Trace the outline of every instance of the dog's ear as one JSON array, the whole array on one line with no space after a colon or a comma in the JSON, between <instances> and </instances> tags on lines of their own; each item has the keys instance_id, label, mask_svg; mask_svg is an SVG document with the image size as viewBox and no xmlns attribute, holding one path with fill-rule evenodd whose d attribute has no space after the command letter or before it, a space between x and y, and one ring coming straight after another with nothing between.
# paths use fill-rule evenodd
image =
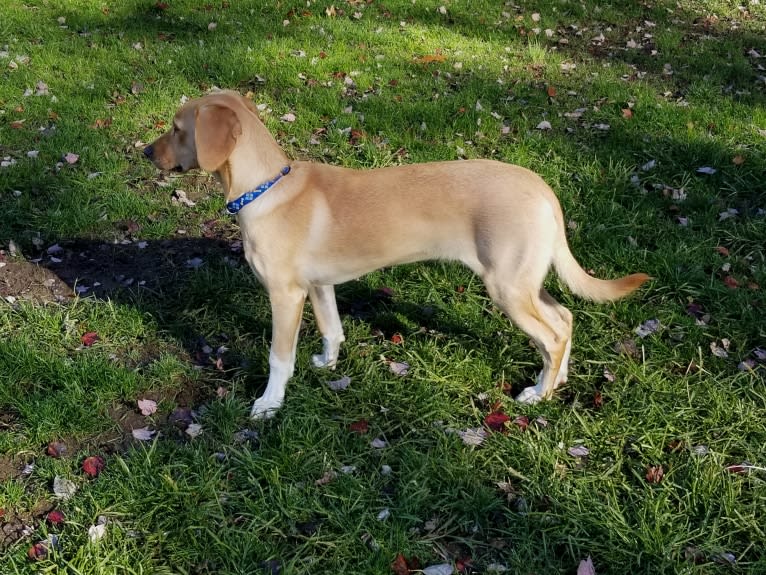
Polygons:
<instances>
[{"instance_id":1,"label":"dog's ear","mask_svg":"<svg viewBox=\"0 0 766 575\"><path fill-rule=\"evenodd\" d=\"M216 172L227 160L235 147L237 138L242 134L242 128L236 114L231 108L217 104L206 104L199 107L196 114L195 131L195 142L198 165L204 170L210 172Z\"/></svg>"}]
</instances>

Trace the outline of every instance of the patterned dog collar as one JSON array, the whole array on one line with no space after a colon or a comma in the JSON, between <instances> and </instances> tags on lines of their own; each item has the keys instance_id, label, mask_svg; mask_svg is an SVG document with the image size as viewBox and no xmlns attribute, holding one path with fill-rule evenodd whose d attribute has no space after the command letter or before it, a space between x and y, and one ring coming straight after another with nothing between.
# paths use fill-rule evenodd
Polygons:
<instances>
[{"instance_id":1,"label":"patterned dog collar","mask_svg":"<svg viewBox=\"0 0 766 575\"><path fill-rule=\"evenodd\" d=\"M226 207L228 213L232 215L236 214L245 206L255 200L263 194L275 184L284 176L288 174L291 170L290 166L285 166L276 177L258 186L254 189L247 192L238 198L228 203Z\"/></svg>"}]
</instances>

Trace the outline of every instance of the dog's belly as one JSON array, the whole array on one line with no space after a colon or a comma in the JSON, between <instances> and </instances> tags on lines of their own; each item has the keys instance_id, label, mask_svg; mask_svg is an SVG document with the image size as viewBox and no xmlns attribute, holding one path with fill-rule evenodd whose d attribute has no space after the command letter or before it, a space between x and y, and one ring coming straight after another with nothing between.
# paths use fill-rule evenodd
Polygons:
<instances>
[{"instance_id":1,"label":"dog's belly","mask_svg":"<svg viewBox=\"0 0 766 575\"><path fill-rule=\"evenodd\" d=\"M475 270L478 265L474 250L469 248L465 243L453 237L437 243L429 242L419 245L410 245L389 247L383 251L372 251L365 249L351 253L348 249L332 252L328 251L312 254L303 261L302 274L312 285L333 285L356 279L375 270L391 266L428 260L447 260L460 261Z\"/></svg>"}]
</instances>

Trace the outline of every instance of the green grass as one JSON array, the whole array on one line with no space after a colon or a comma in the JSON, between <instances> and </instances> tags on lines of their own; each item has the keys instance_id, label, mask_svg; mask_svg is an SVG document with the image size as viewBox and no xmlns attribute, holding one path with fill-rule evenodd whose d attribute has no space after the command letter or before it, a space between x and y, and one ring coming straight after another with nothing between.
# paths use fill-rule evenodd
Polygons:
<instances>
[{"instance_id":1,"label":"green grass","mask_svg":"<svg viewBox=\"0 0 766 575\"><path fill-rule=\"evenodd\" d=\"M572 573L590 555L598 573L766 573L766 412L764 307L766 223L766 107L764 70L766 12L760 4L728 2L441 2L400 0L367 3L329 2L121 2L10 0L0 23L0 160L16 162L0 172L0 372L0 527L31 526L29 535L0 543L0 573L209 574L298 573L386 573L399 552L426 565L470 559L477 574L501 564L511 573ZM159 176L140 149L164 130L182 98L199 96L213 86L250 92L266 123L291 156L359 168L480 156L521 164L542 174L562 199L573 251L586 269L610 277L643 270L655 279L632 299L605 306L576 300L551 277L549 290L576 315L570 381L552 402L517 406L508 395L533 382L540 357L490 302L479 280L455 264L429 263L382 270L337 289L347 339L335 374L308 367L321 342L309 307L284 408L269 422L248 421L248 406L266 383L270 326L268 299L230 243L238 237L214 180L202 174ZM511 417L528 416L530 427L491 434L478 449L464 444L455 431L476 428L498 404ZM9 284L11 273L32 272L38 259L49 276L96 290L96 296L51 298L39 279ZM167 418L179 407L192 409L204 432L193 440ZM29 561L26 550L55 531L60 546L41 561ZM56 501L51 490L56 475L73 480L79 489L68 501ZM93 480L80 467L88 455L104 456L106 468ZM162 431L158 439L143 444L131 439L130 429L146 425ZM135 406L142 397L158 401L158 413L143 418ZM381 356L412 366L406 378L392 374ZM633 330L654 317L662 327L642 340ZM182 189L198 204L191 209L170 201L173 190ZM46 525L44 511L54 506L66 514L61 526ZM106 518L106 537L89 543L88 527ZM347 374L353 381L347 391L332 392L326 383ZM46 456L46 445L59 440L69 448L61 459ZM60 243L68 259L56 265L45 250ZM575 444L590 448L587 459L567 454ZM89 348L81 343L85 332L98 332L99 340ZM663 466L661 482L646 480L652 466ZM743 461L755 467L745 474L726 470ZM352 433L349 426L365 419L367 434ZM77 163L57 165L68 152L80 155ZM187 270L186 259L202 257L202 268ZM257 431L258 439L241 442L242 429ZM727 339L728 358L711 353ZM34 95L38 81L47 84L48 95ZM619 343L635 344L635 353L619 352Z\"/></svg>"}]
</instances>

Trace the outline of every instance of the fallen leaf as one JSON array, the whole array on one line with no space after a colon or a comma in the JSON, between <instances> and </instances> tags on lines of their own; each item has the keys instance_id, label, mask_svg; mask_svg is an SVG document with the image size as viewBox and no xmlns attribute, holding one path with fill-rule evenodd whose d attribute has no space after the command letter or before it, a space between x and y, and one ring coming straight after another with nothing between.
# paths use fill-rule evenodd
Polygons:
<instances>
[{"instance_id":1,"label":"fallen leaf","mask_svg":"<svg viewBox=\"0 0 766 575\"><path fill-rule=\"evenodd\" d=\"M341 379L333 381L328 382L327 384L330 389L334 391L341 391L346 390L349 386L351 382L351 378L348 376L343 376Z\"/></svg>"},{"instance_id":2,"label":"fallen leaf","mask_svg":"<svg viewBox=\"0 0 766 575\"><path fill-rule=\"evenodd\" d=\"M726 276L723 281L726 286L731 289L736 289L739 287L739 283L734 277L730 276Z\"/></svg>"},{"instance_id":3,"label":"fallen leaf","mask_svg":"<svg viewBox=\"0 0 766 575\"><path fill-rule=\"evenodd\" d=\"M651 319L644 322L634 330L639 337L644 338L651 334L655 333L661 326L661 325L658 319Z\"/></svg>"},{"instance_id":4,"label":"fallen leaf","mask_svg":"<svg viewBox=\"0 0 766 575\"><path fill-rule=\"evenodd\" d=\"M94 478L98 476L105 467L105 461L102 457L98 456L90 456L85 459L82 464L82 469L85 474L89 476Z\"/></svg>"},{"instance_id":5,"label":"fallen leaf","mask_svg":"<svg viewBox=\"0 0 766 575\"><path fill-rule=\"evenodd\" d=\"M512 423L518 427L521 431L525 431L529 424L529 418L523 415L522 416L518 416L513 419Z\"/></svg>"},{"instance_id":6,"label":"fallen leaf","mask_svg":"<svg viewBox=\"0 0 766 575\"><path fill-rule=\"evenodd\" d=\"M478 446L482 444L488 435L485 429L481 428L470 428L463 431L458 431L457 433L465 444L471 446Z\"/></svg>"},{"instance_id":7,"label":"fallen leaf","mask_svg":"<svg viewBox=\"0 0 766 575\"><path fill-rule=\"evenodd\" d=\"M725 471L729 473L736 474L745 474L749 473L750 469L752 466L747 463L743 463L741 464L736 464L725 467Z\"/></svg>"},{"instance_id":8,"label":"fallen leaf","mask_svg":"<svg viewBox=\"0 0 766 575\"><path fill-rule=\"evenodd\" d=\"M551 98L555 97L557 93L557 91L555 87L551 85L548 85L546 91L547 95Z\"/></svg>"},{"instance_id":9,"label":"fallen leaf","mask_svg":"<svg viewBox=\"0 0 766 575\"><path fill-rule=\"evenodd\" d=\"M589 555L585 560L582 560L578 566L577 575L596 575L595 567L594 566L592 560Z\"/></svg>"},{"instance_id":10,"label":"fallen leaf","mask_svg":"<svg viewBox=\"0 0 766 575\"><path fill-rule=\"evenodd\" d=\"M423 575L451 575L454 573L454 569L452 565L447 563L442 564L434 565L426 567L422 571Z\"/></svg>"},{"instance_id":11,"label":"fallen leaf","mask_svg":"<svg viewBox=\"0 0 766 575\"><path fill-rule=\"evenodd\" d=\"M570 447L567 452L571 456L580 458L585 457L589 455L589 449L582 445L575 445L577 446Z\"/></svg>"},{"instance_id":12,"label":"fallen leaf","mask_svg":"<svg viewBox=\"0 0 766 575\"><path fill-rule=\"evenodd\" d=\"M414 59L418 62L423 64L438 63L442 63L446 61L446 56L442 54L435 54L431 55L427 55Z\"/></svg>"},{"instance_id":13,"label":"fallen leaf","mask_svg":"<svg viewBox=\"0 0 766 575\"><path fill-rule=\"evenodd\" d=\"M171 198L171 202L183 205L188 207L192 207L196 206L196 202L189 199L185 191L181 189L176 189L173 194Z\"/></svg>"},{"instance_id":14,"label":"fallen leaf","mask_svg":"<svg viewBox=\"0 0 766 575\"><path fill-rule=\"evenodd\" d=\"M333 470L329 470L324 473L323 476L315 481L315 485L320 486L326 485L333 481L337 477L337 473Z\"/></svg>"},{"instance_id":15,"label":"fallen leaf","mask_svg":"<svg viewBox=\"0 0 766 575\"><path fill-rule=\"evenodd\" d=\"M65 159L66 163L72 165L78 162L79 158L79 155L72 153L68 153L64 156L64 161Z\"/></svg>"},{"instance_id":16,"label":"fallen leaf","mask_svg":"<svg viewBox=\"0 0 766 575\"><path fill-rule=\"evenodd\" d=\"M385 508L379 512L376 517L378 521L383 521L390 517L390 510L387 508Z\"/></svg>"},{"instance_id":17,"label":"fallen leaf","mask_svg":"<svg viewBox=\"0 0 766 575\"><path fill-rule=\"evenodd\" d=\"M48 547L46 542L38 542L30 547L27 552L28 558L32 561L37 561L46 558L48 551Z\"/></svg>"},{"instance_id":18,"label":"fallen leaf","mask_svg":"<svg viewBox=\"0 0 766 575\"><path fill-rule=\"evenodd\" d=\"M392 344L398 345L402 344L404 341L403 337L399 333L395 333L391 338L390 340Z\"/></svg>"},{"instance_id":19,"label":"fallen leaf","mask_svg":"<svg viewBox=\"0 0 766 575\"><path fill-rule=\"evenodd\" d=\"M148 416L154 414L157 410L157 404L154 400L146 399L140 399L137 401L137 405L140 411L143 416Z\"/></svg>"},{"instance_id":20,"label":"fallen leaf","mask_svg":"<svg viewBox=\"0 0 766 575\"><path fill-rule=\"evenodd\" d=\"M717 357L722 358L728 358L728 352L727 347L729 346L724 345L724 347L719 347L717 341L710 342L710 349L712 354Z\"/></svg>"},{"instance_id":21,"label":"fallen leaf","mask_svg":"<svg viewBox=\"0 0 766 575\"><path fill-rule=\"evenodd\" d=\"M661 482L664 476L664 468L660 465L658 466L650 466L647 470L645 475L646 481L652 484L657 484Z\"/></svg>"},{"instance_id":22,"label":"fallen leaf","mask_svg":"<svg viewBox=\"0 0 766 575\"><path fill-rule=\"evenodd\" d=\"M500 411L494 411L485 416L484 421L485 426L491 430L497 432L501 432L507 430L506 423L510 421L510 417L506 414Z\"/></svg>"},{"instance_id":23,"label":"fallen leaf","mask_svg":"<svg viewBox=\"0 0 766 575\"><path fill-rule=\"evenodd\" d=\"M403 554L398 553L395 558L391 565L391 568L395 575L409 575L410 571L408 563Z\"/></svg>"},{"instance_id":24,"label":"fallen leaf","mask_svg":"<svg viewBox=\"0 0 766 575\"><path fill-rule=\"evenodd\" d=\"M410 367L408 363L404 362L398 362L392 361L389 363L389 367L392 373L399 376L405 376L408 374Z\"/></svg>"},{"instance_id":25,"label":"fallen leaf","mask_svg":"<svg viewBox=\"0 0 766 575\"><path fill-rule=\"evenodd\" d=\"M603 406L603 396L601 392L599 391L595 391L594 394L593 398L593 402L594 408L599 409Z\"/></svg>"},{"instance_id":26,"label":"fallen leaf","mask_svg":"<svg viewBox=\"0 0 766 575\"><path fill-rule=\"evenodd\" d=\"M715 249L719 254L725 257L728 257L730 252L729 252L728 248L727 248L723 246L717 246Z\"/></svg>"},{"instance_id":27,"label":"fallen leaf","mask_svg":"<svg viewBox=\"0 0 766 575\"><path fill-rule=\"evenodd\" d=\"M633 111L629 108L624 108L621 110L623 118L627 119L631 119L633 116Z\"/></svg>"},{"instance_id":28,"label":"fallen leaf","mask_svg":"<svg viewBox=\"0 0 766 575\"><path fill-rule=\"evenodd\" d=\"M539 123L536 127L536 129L541 130L551 130L552 126L550 122L546 120L544 120Z\"/></svg>"},{"instance_id":29,"label":"fallen leaf","mask_svg":"<svg viewBox=\"0 0 766 575\"><path fill-rule=\"evenodd\" d=\"M291 113L286 113L280 117L280 120L286 122L291 123L296 121L296 117L295 114Z\"/></svg>"},{"instance_id":30,"label":"fallen leaf","mask_svg":"<svg viewBox=\"0 0 766 575\"><path fill-rule=\"evenodd\" d=\"M95 543L104 537L106 533L106 523L103 524L91 525L88 530L88 534L90 541Z\"/></svg>"},{"instance_id":31,"label":"fallen leaf","mask_svg":"<svg viewBox=\"0 0 766 575\"><path fill-rule=\"evenodd\" d=\"M737 155L732 159L732 163L738 166L743 165L745 162L745 158L741 155Z\"/></svg>"},{"instance_id":32,"label":"fallen leaf","mask_svg":"<svg viewBox=\"0 0 766 575\"><path fill-rule=\"evenodd\" d=\"M90 347L100 339L97 332L87 332L81 336L81 340L82 344L86 347Z\"/></svg>"},{"instance_id":33,"label":"fallen leaf","mask_svg":"<svg viewBox=\"0 0 766 575\"><path fill-rule=\"evenodd\" d=\"M67 500L72 497L77 490L77 487L74 482L65 478L56 475L53 482L53 492L56 497L63 500Z\"/></svg>"},{"instance_id":34,"label":"fallen leaf","mask_svg":"<svg viewBox=\"0 0 766 575\"><path fill-rule=\"evenodd\" d=\"M150 430L147 426L142 428L132 429L132 436L136 439L142 441L149 441L153 438L156 433L156 430Z\"/></svg>"},{"instance_id":35,"label":"fallen leaf","mask_svg":"<svg viewBox=\"0 0 766 575\"><path fill-rule=\"evenodd\" d=\"M185 432L189 437L193 439L197 437L202 434L203 430L201 424L192 423L186 428Z\"/></svg>"},{"instance_id":36,"label":"fallen leaf","mask_svg":"<svg viewBox=\"0 0 766 575\"><path fill-rule=\"evenodd\" d=\"M50 443L49 443L46 449L46 454L51 457L55 458L59 458L66 454L67 448L63 442L55 441Z\"/></svg>"},{"instance_id":37,"label":"fallen leaf","mask_svg":"<svg viewBox=\"0 0 766 575\"><path fill-rule=\"evenodd\" d=\"M386 441L380 438L377 438L372 441L370 445L374 448L377 449L381 449L387 447L388 445Z\"/></svg>"},{"instance_id":38,"label":"fallen leaf","mask_svg":"<svg viewBox=\"0 0 766 575\"><path fill-rule=\"evenodd\" d=\"M54 526L58 526L64 523L65 519L65 515L59 510L51 510L46 516L46 520L50 525Z\"/></svg>"},{"instance_id":39,"label":"fallen leaf","mask_svg":"<svg viewBox=\"0 0 766 575\"><path fill-rule=\"evenodd\" d=\"M369 426L367 419L361 419L355 422L354 422L349 425L349 430L354 433L361 434L367 434Z\"/></svg>"}]
</instances>

